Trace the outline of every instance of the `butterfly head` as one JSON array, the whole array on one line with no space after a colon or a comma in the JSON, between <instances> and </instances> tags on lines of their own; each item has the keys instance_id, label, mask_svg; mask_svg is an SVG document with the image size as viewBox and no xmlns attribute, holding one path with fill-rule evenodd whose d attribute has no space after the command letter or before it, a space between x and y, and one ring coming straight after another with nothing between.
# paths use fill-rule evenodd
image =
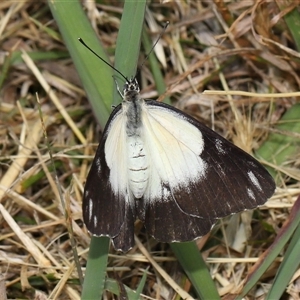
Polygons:
<instances>
[{"instance_id":1,"label":"butterfly head","mask_svg":"<svg viewBox=\"0 0 300 300\"><path fill-rule=\"evenodd\" d=\"M136 78L134 77L129 79L127 79L123 89L123 93L124 97L131 97L136 95L139 94L140 90L140 88Z\"/></svg>"}]
</instances>

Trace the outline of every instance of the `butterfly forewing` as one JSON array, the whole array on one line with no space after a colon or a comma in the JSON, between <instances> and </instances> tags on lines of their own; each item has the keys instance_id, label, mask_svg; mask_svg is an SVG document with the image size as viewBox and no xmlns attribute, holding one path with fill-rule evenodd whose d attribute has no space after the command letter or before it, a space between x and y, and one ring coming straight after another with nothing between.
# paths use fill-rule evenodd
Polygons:
<instances>
[{"instance_id":1,"label":"butterfly forewing","mask_svg":"<svg viewBox=\"0 0 300 300\"><path fill-rule=\"evenodd\" d=\"M199 176L197 181L191 181L188 186L180 186L172 189L172 194L183 211L189 214L209 218L218 218L247 209L252 209L263 204L273 195L275 188L275 184L273 179L266 169L254 158L193 118L174 108L162 103L151 101L149 105L154 106L158 106L168 110L170 114L179 114L188 124L192 124L202 134L204 147L202 151L199 155L202 161L203 171L203 176ZM193 162L186 161L185 168L188 170L194 167ZM170 153L175 150L170 147ZM175 140L181 140L178 136ZM159 119L159 115L155 118ZM172 127L176 127L175 123ZM191 145L194 141L190 141Z\"/></svg>"}]
</instances>

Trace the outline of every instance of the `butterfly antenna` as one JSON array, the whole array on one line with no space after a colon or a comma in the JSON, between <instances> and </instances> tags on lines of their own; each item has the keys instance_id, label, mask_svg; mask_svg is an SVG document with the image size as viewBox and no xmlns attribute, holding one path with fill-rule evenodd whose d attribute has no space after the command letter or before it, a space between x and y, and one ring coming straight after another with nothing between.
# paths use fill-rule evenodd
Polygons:
<instances>
[{"instance_id":1,"label":"butterfly antenna","mask_svg":"<svg viewBox=\"0 0 300 300\"><path fill-rule=\"evenodd\" d=\"M128 81L128 80L122 73L109 63L100 56L85 43L82 38L78 38L79 42L82 44L96 56L103 62L110 67L124 78L127 83ZM152 49L151 50L152 52Z\"/></svg>"},{"instance_id":2,"label":"butterfly antenna","mask_svg":"<svg viewBox=\"0 0 300 300\"><path fill-rule=\"evenodd\" d=\"M145 63L148 59L150 55L160 39L161 39L162 36L165 32L170 23L171 22L167 21L157 39L151 48L149 52L146 56L143 62L138 68L136 74L135 78L136 77L142 68Z\"/></svg>"}]
</instances>

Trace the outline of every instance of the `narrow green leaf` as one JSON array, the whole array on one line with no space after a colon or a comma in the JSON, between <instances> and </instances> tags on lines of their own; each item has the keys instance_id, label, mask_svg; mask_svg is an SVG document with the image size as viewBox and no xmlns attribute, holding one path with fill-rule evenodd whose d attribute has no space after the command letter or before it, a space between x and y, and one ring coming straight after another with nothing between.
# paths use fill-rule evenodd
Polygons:
<instances>
[{"instance_id":1,"label":"narrow green leaf","mask_svg":"<svg viewBox=\"0 0 300 300\"><path fill-rule=\"evenodd\" d=\"M50 28L47 28L49 27L43 25L43 24L33 17L30 18L32 22L36 24L40 30L45 32L51 37L56 40L61 41L61 36L55 31Z\"/></svg>"},{"instance_id":2,"label":"narrow green leaf","mask_svg":"<svg viewBox=\"0 0 300 300\"><path fill-rule=\"evenodd\" d=\"M163 76L156 57L154 53L149 56L149 60L153 77L154 78L156 87L159 95L163 94L166 90L166 87ZM146 31L147 30L144 30L142 35L142 39L143 45L145 49L145 53L148 54L152 46L151 40L150 39ZM170 98L166 97L164 100L165 103L170 104L171 104Z\"/></svg>"},{"instance_id":3,"label":"narrow green leaf","mask_svg":"<svg viewBox=\"0 0 300 300\"><path fill-rule=\"evenodd\" d=\"M46 52L36 51L32 51L28 53L29 57L36 62L36 61L49 60L56 60L70 57L70 55L68 52L64 51L50 51ZM12 53L11 60L11 65L15 65L20 63L24 63L23 59L21 58L22 52L20 51L16 51Z\"/></svg>"},{"instance_id":4,"label":"narrow green leaf","mask_svg":"<svg viewBox=\"0 0 300 300\"><path fill-rule=\"evenodd\" d=\"M289 29L297 47L297 50L300 51L300 30L299 32L300 24L300 13L298 7L295 6L295 8L284 16L284 19ZM279 1L275 1L279 7L281 11L285 11L289 6L294 5L294 1L288 0L284 0Z\"/></svg>"},{"instance_id":5,"label":"narrow green leaf","mask_svg":"<svg viewBox=\"0 0 300 300\"><path fill-rule=\"evenodd\" d=\"M252 268L252 270L247 280L242 292L236 299L241 300L254 286L258 282L260 277L263 275L273 262L276 257L278 256L293 234L295 230L299 225L300 219L300 196L295 203L291 211L289 219L284 225L279 232L276 238L270 247L260 256L259 260Z\"/></svg>"},{"instance_id":6,"label":"narrow green leaf","mask_svg":"<svg viewBox=\"0 0 300 300\"><path fill-rule=\"evenodd\" d=\"M149 269L145 270L141 280L139 284L137 289L136 290L136 294L133 298L132 296L132 300L136 300L140 299L140 294L141 294L146 283L147 275L147 270Z\"/></svg>"},{"instance_id":7,"label":"narrow green leaf","mask_svg":"<svg viewBox=\"0 0 300 300\"><path fill-rule=\"evenodd\" d=\"M293 212L289 215L290 227L292 228L297 227L294 233L287 249L285 253L284 258L277 272L275 279L269 292L267 295L266 300L270 300L278 298L283 294L289 283L292 277L298 268L300 263L299 251L300 247L300 197L299 195L298 199L293 207Z\"/></svg>"},{"instance_id":8,"label":"narrow green leaf","mask_svg":"<svg viewBox=\"0 0 300 300\"><path fill-rule=\"evenodd\" d=\"M78 39L80 37L98 54L107 61L109 61L107 57L104 49L101 45L97 37L78 0L63 1L57 0L49 0L48 3L52 13L59 27L60 31L72 58L96 116L103 129L111 111L112 97L112 91L114 87L112 77L112 70L102 62L79 42Z\"/></svg>"},{"instance_id":9,"label":"narrow green leaf","mask_svg":"<svg viewBox=\"0 0 300 300\"><path fill-rule=\"evenodd\" d=\"M290 160L295 154L299 152L300 146L300 139L293 136L293 132L294 133L300 134L300 104L296 104L288 110L282 117L280 121L275 127L275 129L283 133L271 133L268 138L255 153L256 157L262 159L271 163L277 166L286 166L286 162ZM266 167L270 173L276 180L277 184L281 183L280 178L282 177L281 173L274 169L270 167Z\"/></svg>"},{"instance_id":10,"label":"narrow green leaf","mask_svg":"<svg viewBox=\"0 0 300 300\"><path fill-rule=\"evenodd\" d=\"M144 22L144 17L146 4L146 0L140 1L125 1L124 10L121 21L120 29L118 35L116 46L115 62L115 66L124 76L129 78L135 76L137 67L140 50L141 38L142 31ZM117 89L114 89L114 100L113 104L115 105L120 103L121 99L118 93ZM124 84L124 79L120 78L119 74L115 74L115 78L118 85L122 87Z\"/></svg>"},{"instance_id":11,"label":"narrow green leaf","mask_svg":"<svg viewBox=\"0 0 300 300\"><path fill-rule=\"evenodd\" d=\"M204 300L209 299L213 299L215 300L220 299L218 292L213 281L206 265L195 243L196 242L189 242L185 243L171 243L170 245L173 251L191 282L199 298Z\"/></svg>"},{"instance_id":12,"label":"narrow green leaf","mask_svg":"<svg viewBox=\"0 0 300 300\"><path fill-rule=\"evenodd\" d=\"M101 299L102 297L105 282L107 263L109 242L110 242L109 238L105 237L98 238L94 236L91 240L89 253L87 263L81 299L84 300L97 299Z\"/></svg>"}]
</instances>

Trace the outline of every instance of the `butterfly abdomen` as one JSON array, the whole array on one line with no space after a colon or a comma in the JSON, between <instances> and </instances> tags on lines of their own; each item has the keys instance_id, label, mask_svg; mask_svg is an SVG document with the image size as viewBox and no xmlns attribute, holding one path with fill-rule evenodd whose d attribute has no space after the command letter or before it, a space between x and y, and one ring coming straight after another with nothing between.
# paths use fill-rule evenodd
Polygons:
<instances>
[{"instance_id":1,"label":"butterfly abdomen","mask_svg":"<svg viewBox=\"0 0 300 300\"><path fill-rule=\"evenodd\" d=\"M147 153L143 144L141 137L137 136L128 137L128 174L129 186L131 191L136 198L140 198L143 196L148 184L149 176L148 160Z\"/></svg>"}]
</instances>

